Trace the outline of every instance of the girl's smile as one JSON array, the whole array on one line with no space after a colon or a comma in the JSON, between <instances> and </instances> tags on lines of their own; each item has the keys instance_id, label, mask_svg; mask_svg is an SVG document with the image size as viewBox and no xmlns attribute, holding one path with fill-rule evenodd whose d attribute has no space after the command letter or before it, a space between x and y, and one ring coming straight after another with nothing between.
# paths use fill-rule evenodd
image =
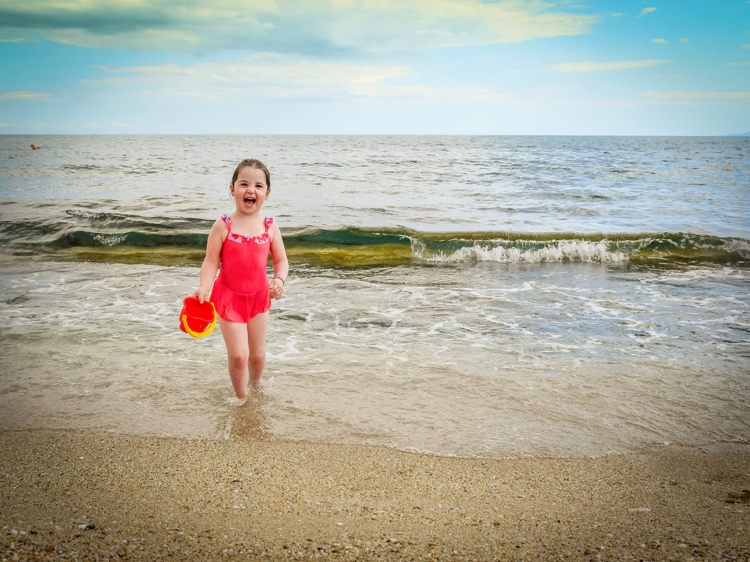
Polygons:
<instances>
[{"instance_id":1,"label":"girl's smile","mask_svg":"<svg viewBox=\"0 0 750 562\"><path fill-rule=\"evenodd\" d=\"M266 183L264 171L256 168L247 166L241 169L234 184L230 187L236 203L237 210L245 214L252 214L258 211L262 206L268 194L268 187Z\"/></svg>"}]
</instances>

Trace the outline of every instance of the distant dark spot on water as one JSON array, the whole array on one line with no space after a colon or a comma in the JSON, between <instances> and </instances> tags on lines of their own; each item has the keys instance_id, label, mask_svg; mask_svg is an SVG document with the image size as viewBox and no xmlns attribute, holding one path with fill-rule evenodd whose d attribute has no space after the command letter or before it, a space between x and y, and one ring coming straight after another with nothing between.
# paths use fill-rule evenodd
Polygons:
<instances>
[{"instance_id":1,"label":"distant dark spot on water","mask_svg":"<svg viewBox=\"0 0 750 562\"><path fill-rule=\"evenodd\" d=\"M95 165L89 164L77 165L67 164L62 166L63 169L73 171L87 171L96 170L100 168Z\"/></svg>"},{"instance_id":2,"label":"distant dark spot on water","mask_svg":"<svg viewBox=\"0 0 750 562\"><path fill-rule=\"evenodd\" d=\"M607 196L598 194L577 194L568 196L573 199L584 200L609 200L612 198Z\"/></svg>"},{"instance_id":3,"label":"distant dark spot on water","mask_svg":"<svg viewBox=\"0 0 750 562\"><path fill-rule=\"evenodd\" d=\"M124 174L129 175L147 175L160 173L163 171L160 169L133 169L131 170L127 170L123 171Z\"/></svg>"},{"instance_id":4,"label":"distant dark spot on water","mask_svg":"<svg viewBox=\"0 0 750 562\"><path fill-rule=\"evenodd\" d=\"M26 295L20 295L4 301L2 302L5 304L11 305L20 304L26 302L30 300Z\"/></svg>"},{"instance_id":5,"label":"distant dark spot on water","mask_svg":"<svg viewBox=\"0 0 750 562\"><path fill-rule=\"evenodd\" d=\"M292 320L306 322L308 321L308 317L296 314L285 314L278 317L279 320Z\"/></svg>"},{"instance_id":6,"label":"distant dark spot on water","mask_svg":"<svg viewBox=\"0 0 750 562\"><path fill-rule=\"evenodd\" d=\"M335 162L302 162L298 165L303 166L328 167L340 168L345 166L343 164Z\"/></svg>"},{"instance_id":7,"label":"distant dark spot on water","mask_svg":"<svg viewBox=\"0 0 750 562\"><path fill-rule=\"evenodd\" d=\"M372 327L389 328L393 326L393 320L356 320L345 323L344 326L354 328L367 328Z\"/></svg>"}]
</instances>

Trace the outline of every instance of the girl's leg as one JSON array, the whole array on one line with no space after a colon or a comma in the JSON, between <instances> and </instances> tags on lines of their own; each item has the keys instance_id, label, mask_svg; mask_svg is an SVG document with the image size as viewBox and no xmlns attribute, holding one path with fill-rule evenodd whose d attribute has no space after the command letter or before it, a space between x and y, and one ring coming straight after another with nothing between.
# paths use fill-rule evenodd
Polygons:
<instances>
[{"instance_id":1,"label":"girl's leg","mask_svg":"<svg viewBox=\"0 0 750 562\"><path fill-rule=\"evenodd\" d=\"M256 315L247 322L247 345L249 349L249 359L250 381L253 386L258 386L264 370L265 362L265 352L266 336L269 312Z\"/></svg>"},{"instance_id":2,"label":"girl's leg","mask_svg":"<svg viewBox=\"0 0 750 562\"><path fill-rule=\"evenodd\" d=\"M248 324L230 322L220 318L219 319L222 334L227 348L229 374L233 385L236 396L240 399L246 399L248 391L248 362L249 358L248 337Z\"/></svg>"}]
</instances>

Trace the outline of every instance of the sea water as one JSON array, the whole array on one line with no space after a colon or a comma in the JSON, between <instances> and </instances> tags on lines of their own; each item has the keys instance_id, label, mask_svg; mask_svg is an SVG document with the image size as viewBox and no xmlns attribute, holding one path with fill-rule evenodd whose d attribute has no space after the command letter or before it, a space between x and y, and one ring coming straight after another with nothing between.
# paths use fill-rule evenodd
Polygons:
<instances>
[{"instance_id":1,"label":"sea water","mask_svg":"<svg viewBox=\"0 0 750 562\"><path fill-rule=\"evenodd\" d=\"M466 456L593 455L667 442L694 444L747 441L750 436L750 218L750 138L216 136L0 136L0 314L0 428L52 427L205 438L289 439L368 444ZM268 361L262 387L242 406L233 399L220 332L196 341L177 329L181 299L194 290L210 223L233 206L227 188L235 164L244 157L261 158L272 171L271 194L263 210L280 224L292 265L284 299L274 302L268 331Z\"/></svg>"}]
</instances>

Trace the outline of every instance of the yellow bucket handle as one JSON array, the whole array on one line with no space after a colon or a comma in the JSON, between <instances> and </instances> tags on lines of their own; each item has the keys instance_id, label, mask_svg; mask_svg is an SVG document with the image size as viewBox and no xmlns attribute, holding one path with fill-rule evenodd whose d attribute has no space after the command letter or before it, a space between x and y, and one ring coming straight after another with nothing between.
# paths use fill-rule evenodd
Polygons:
<instances>
[{"instance_id":1,"label":"yellow bucket handle","mask_svg":"<svg viewBox=\"0 0 750 562\"><path fill-rule=\"evenodd\" d=\"M216 313L215 308L212 302L210 303L214 312L214 320L209 324L205 330L201 332L197 332L191 329L187 322L187 314L183 314L181 317L181 322L186 332L190 335L195 338L202 338L207 336L211 334L215 328L216 322Z\"/></svg>"}]
</instances>

